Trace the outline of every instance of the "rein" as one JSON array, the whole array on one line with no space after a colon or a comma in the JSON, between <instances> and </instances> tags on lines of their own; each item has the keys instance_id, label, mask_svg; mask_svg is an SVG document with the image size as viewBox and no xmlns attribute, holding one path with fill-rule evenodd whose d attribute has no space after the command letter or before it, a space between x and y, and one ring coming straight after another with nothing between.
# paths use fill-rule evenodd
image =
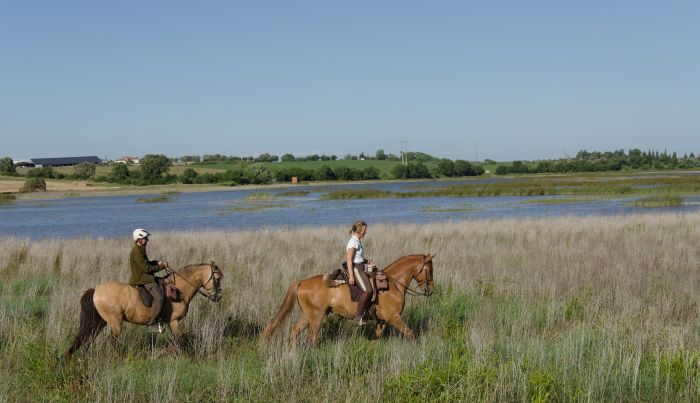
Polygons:
<instances>
[{"instance_id":1,"label":"rein","mask_svg":"<svg viewBox=\"0 0 700 403\"><path fill-rule=\"evenodd\" d=\"M211 266L211 274L209 278L203 285L198 288L196 288L196 292L202 295L211 301L215 302L217 301L202 288L209 283L213 279L214 275L214 270ZM192 286L194 289L196 286L176 271L169 268L165 268L166 272L167 272L174 277L176 275ZM172 281L175 283L175 280Z\"/></svg>"},{"instance_id":2,"label":"rein","mask_svg":"<svg viewBox=\"0 0 700 403\"><path fill-rule=\"evenodd\" d=\"M386 273L382 269L382 271L390 281L394 282L395 284L399 285L405 289L406 294L412 296L429 297L429 295L414 289L410 288L411 287L400 282ZM419 288L424 284L426 284L429 280L426 275L426 280L422 283L417 284ZM425 267L426 263L424 262L419 271L418 274L422 272ZM409 282L410 285L410 279Z\"/></svg>"}]
</instances>

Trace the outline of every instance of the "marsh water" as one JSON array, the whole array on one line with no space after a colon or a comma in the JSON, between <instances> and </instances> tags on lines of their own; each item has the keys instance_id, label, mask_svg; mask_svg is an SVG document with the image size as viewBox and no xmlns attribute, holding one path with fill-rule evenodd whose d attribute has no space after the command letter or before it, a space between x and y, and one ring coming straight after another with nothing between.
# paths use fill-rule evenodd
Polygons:
<instances>
[{"instance_id":1,"label":"marsh water","mask_svg":"<svg viewBox=\"0 0 700 403\"><path fill-rule=\"evenodd\" d=\"M388 182L314 186L302 185L290 188L229 189L218 191L189 193L85 197L20 201L0 205L0 235L34 239L56 237L115 237L128 236L134 228L141 227L154 231L185 231L278 228L301 226L347 225L360 218L371 223L428 223L446 221L528 217L532 218L573 215L613 215L658 212L687 212L700 210L700 196L685 197L682 207L666 208L641 208L630 205L637 197L600 197L572 200L571 196L434 197L336 200L322 200L321 196L331 191L341 189L375 189L396 192L410 191L465 183L457 181L417 181L413 182ZM166 197L162 202L143 202L143 199ZM560 203L551 203L552 199L562 199Z\"/></svg>"}]
</instances>

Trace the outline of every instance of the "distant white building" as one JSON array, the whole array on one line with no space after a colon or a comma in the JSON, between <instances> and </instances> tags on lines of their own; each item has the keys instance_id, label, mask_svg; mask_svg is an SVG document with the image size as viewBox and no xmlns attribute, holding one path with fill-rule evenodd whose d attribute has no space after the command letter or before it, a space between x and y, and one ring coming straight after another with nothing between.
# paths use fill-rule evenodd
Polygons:
<instances>
[{"instance_id":1,"label":"distant white building","mask_svg":"<svg viewBox=\"0 0 700 403\"><path fill-rule=\"evenodd\" d=\"M135 164L139 164L139 158L137 157L128 156L124 156L116 160L116 163L120 163L124 164L131 163Z\"/></svg>"},{"instance_id":2,"label":"distant white building","mask_svg":"<svg viewBox=\"0 0 700 403\"><path fill-rule=\"evenodd\" d=\"M16 167L33 167L35 166L33 162L29 159L13 159L13 165Z\"/></svg>"}]
</instances>

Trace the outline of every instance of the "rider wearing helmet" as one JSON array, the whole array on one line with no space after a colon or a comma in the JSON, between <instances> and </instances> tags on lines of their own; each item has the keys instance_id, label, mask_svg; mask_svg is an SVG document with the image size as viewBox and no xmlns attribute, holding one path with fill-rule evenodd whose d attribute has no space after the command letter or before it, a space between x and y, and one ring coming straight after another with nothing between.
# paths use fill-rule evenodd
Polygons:
<instances>
[{"instance_id":1,"label":"rider wearing helmet","mask_svg":"<svg viewBox=\"0 0 700 403\"><path fill-rule=\"evenodd\" d=\"M159 332L163 330L160 321L160 316L165 298L159 286L156 281L154 274L168 266L167 261L163 261L149 260L146 251L146 247L150 234L145 230L140 228L133 231L134 246L130 254L130 260L131 276L129 280L129 284L135 286L143 285L153 297L152 308L152 315L147 325L153 325L158 321Z\"/></svg>"}]
</instances>

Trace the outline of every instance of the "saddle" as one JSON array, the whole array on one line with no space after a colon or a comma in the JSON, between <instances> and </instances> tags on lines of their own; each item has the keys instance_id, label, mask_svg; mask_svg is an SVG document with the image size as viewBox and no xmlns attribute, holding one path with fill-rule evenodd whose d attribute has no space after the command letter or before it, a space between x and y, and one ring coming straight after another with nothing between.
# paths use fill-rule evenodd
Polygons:
<instances>
[{"instance_id":1,"label":"saddle","mask_svg":"<svg viewBox=\"0 0 700 403\"><path fill-rule=\"evenodd\" d=\"M371 303L375 305L378 301L379 292L386 291L389 289L389 283L386 274L381 271L375 271L367 273L372 289L371 291L372 295ZM341 268L336 269L325 276L327 286L332 287L337 287L343 284L347 284L347 280L348 276L346 263L344 262ZM364 291L356 284L352 285L348 285L350 292L352 302L357 302Z\"/></svg>"},{"instance_id":2,"label":"saddle","mask_svg":"<svg viewBox=\"0 0 700 403\"><path fill-rule=\"evenodd\" d=\"M180 291L175 285L168 281L163 279L155 279L166 299L177 303L180 299ZM144 285L135 286L139 292L141 299L145 306L152 307L153 297Z\"/></svg>"}]
</instances>

